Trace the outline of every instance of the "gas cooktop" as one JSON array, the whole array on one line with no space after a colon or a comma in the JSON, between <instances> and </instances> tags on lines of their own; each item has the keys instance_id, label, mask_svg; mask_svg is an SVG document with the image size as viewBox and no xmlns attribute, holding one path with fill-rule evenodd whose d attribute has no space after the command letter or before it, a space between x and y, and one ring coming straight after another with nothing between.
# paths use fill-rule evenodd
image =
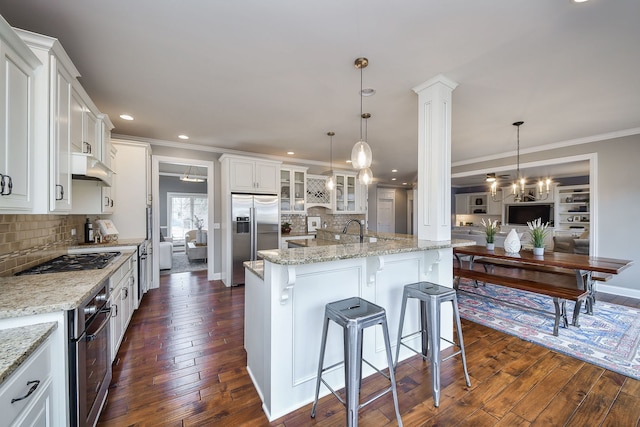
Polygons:
<instances>
[{"instance_id":1,"label":"gas cooktop","mask_svg":"<svg viewBox=\"0 0 640 427\"><path fill-rule=\"evenodd\" d=\"M89 253L75 254L66 254L15 274L18 275L27 275L75 271L101 269L105 267L116 257L121 253L114 250L114 252Z\"/></svg>"}]
</instances>

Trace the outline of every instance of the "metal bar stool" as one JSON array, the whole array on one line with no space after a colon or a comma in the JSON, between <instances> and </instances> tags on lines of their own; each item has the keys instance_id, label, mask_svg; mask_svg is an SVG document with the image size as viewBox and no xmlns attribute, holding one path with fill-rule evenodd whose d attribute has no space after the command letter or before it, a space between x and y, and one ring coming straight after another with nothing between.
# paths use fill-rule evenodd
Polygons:
<instances>
[{"instance_id":1,"label":"metal bar stool","mask_svg":"<svg viewBox=\"0 0 640 427\"><path fill-rule=\"evenodd\" d=\"M311 417L315 418L321 381L331 391L346 408L347 426L358 426L358 410L390 391L392 391L398 425L402 426L399 409L390 343L385 309L358 297L354 297L330 303L325 305L325 319L323 329L314 403L312 408ZM368 327L378 325L382 325L389 369L389 376L386 375L362 357L363 345L363 330ZM323 367L329 321L332 320L344 329L344 360L326 368ZM390 387L383 390L364 403L360 404L360 391L362 372L362 360L390 381ZM345 381L346 403L331 387L322 377L323 372L343 364L345 368Z\"/></svg>"},{"instance_id":2,"label":"metal bar stool","mask_svg":"<svg viewBox=\"0 0 640 427\"><path fill-rule=\"evenodd\" d=\"M396 368L398 362L400 346L402 345L419 354L426 360L431 361L432 387L435 407L439 407L440 389L440 363L452 357L461 354L467 387L471 385L467 369L465 352L457 301L456 293L454 289L427 282L419 282L404 286L396 352ZM440 324L441 303L448 301L452 303L459 344L441 337ZM420 300L421 329L402 337L405 313L408 298L414 298ZM460 350L444 358L440 356L440 339L444 340L459 347ZM422 337L422 351L419 352L401 341L412 337L420 333Z\"/></svg>"}]
</instances>

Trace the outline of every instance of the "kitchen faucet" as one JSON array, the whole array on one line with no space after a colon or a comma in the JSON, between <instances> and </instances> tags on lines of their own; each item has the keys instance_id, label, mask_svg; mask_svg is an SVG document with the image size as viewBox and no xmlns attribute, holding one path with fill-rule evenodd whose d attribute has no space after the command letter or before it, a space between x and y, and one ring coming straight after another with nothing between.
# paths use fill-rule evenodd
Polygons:
<instances>
[{"instance_id":1,"label":"kitchen faucet","mask_svg":"<svg viewBox=\"0 0 640 427\"><path fill-rule=\"evenodd\" d=\"M349 226L352 222L357 222L360 228L360 233L359 235L360 239L360 243L364 242L364 222L357 219L349 219L346 224L343 230L343 234L346 234Z\"/></svg>"}]
</instances>

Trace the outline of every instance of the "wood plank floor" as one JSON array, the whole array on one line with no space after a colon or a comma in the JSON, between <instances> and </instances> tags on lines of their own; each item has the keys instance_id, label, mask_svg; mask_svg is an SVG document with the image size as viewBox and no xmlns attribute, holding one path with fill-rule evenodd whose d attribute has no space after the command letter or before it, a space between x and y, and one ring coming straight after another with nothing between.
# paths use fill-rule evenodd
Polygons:
<instances>
[{"instance_id":1,"label":"wood plank floor","mask_svg":"<svg viewBox=\"0 0 640 427\"><path fill-rule=\"evenodd\" d=\"M320 400L316 420L310 419L311 404L270 424L261 409L261 402L246 371L246 357L243 345L244 287L227 288L219 281L207 282L206 271L161 276L161 288L149 291L134 315L114 365L113 381L98 426L307 426L341 426L345 424L345 410L332 395ZM417 356L399 364L397 375L401 415L405 426L562 426L637 426L640 418L640 382L474 323L463 320L463 328L472 387L466 387L458 356L442 364L442 394L439 408L434 408L430 388L429 367ZM365 426L396 425L391 395L387 395L361 410L359 424ZM599 299L640 308L640 301L600 294ZM382 383L377 379L365 379L362 393L377 389Z\"/></svg>"}]
</instances>

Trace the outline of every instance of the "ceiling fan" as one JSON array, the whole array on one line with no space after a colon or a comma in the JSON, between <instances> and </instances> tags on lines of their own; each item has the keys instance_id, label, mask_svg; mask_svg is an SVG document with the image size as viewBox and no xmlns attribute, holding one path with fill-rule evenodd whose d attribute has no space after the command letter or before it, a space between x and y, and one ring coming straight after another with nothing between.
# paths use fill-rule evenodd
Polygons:
<instances>
[{"instance_id":1,"label":"ceiling fan","mask_svg":"<svg viewBox=\"0 0 640 427\"><path fill-rule=\"evenodd\" d=\"M511 175L509 174L496 175L495 173L487 173L485 178L485 182L494 182L498 179L507 179L511 177Z\"/></svg>"}]
</instances>

